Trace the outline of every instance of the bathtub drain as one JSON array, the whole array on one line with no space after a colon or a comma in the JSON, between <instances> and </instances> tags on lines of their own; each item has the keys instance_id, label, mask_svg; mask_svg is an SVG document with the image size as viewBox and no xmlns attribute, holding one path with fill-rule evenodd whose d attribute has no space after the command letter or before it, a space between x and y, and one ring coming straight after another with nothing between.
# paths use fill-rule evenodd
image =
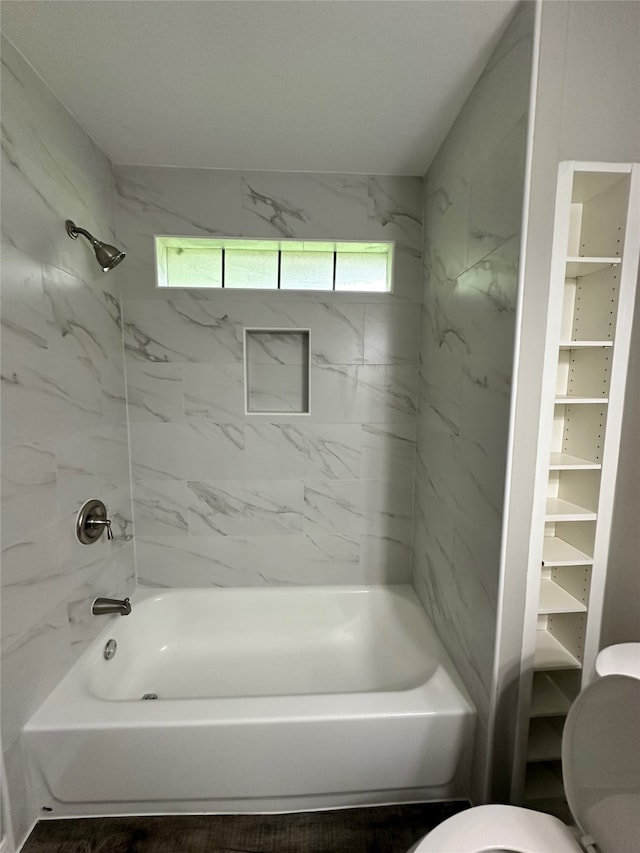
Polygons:
<instances>
[{"instance_id":1,"label":"bathtub drain","mask_svg":"<svg viewBox=\"0 0 640 853\"><path fill-rule=\"evenodd\" d=\"M157 700L159 696L155 693L146 693L142 696L142 700Z\"/></svg>"}]
</instances>

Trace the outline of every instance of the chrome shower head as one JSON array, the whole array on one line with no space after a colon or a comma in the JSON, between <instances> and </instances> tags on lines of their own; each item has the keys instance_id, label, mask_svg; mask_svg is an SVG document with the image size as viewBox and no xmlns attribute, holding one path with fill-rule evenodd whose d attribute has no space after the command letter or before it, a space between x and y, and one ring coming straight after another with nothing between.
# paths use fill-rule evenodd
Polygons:
<instances>
[{"instance_id":1,"label":"chrome shower head","mask_svg":"<svg viewBox=\"0 0 640 853\"><path fill-rule=\"evenodd\" d=\"M66 220L66 229L67 233L72 239L76 239L79 233L87 238L93 247L98 262L104 273L111 270L125 258L125 252L123 252L116 247L102 242L93 237L88 231L78 226L71 220Z\"/></svg>"}]
</instances>

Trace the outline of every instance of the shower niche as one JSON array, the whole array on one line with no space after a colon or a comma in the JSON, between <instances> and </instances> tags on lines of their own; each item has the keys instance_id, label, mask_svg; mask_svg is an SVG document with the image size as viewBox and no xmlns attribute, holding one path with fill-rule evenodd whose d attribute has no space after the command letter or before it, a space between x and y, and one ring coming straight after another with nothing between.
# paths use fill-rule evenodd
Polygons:
<instances>
[{"instance_id":1,"label":"shower niche","mask_svg":"<svg viewBox=\"0 0 640 853\"><path fill-rule=\"evenodd\" d=\"M309 392L309 329L273 328L244 328L245 411L246 415L308 415L310 411Z\"/></svg>"},{"instance_id":2,"label":"shower niche","mask_svg":"<svg viewBox=\"0 0 640 853\"><path fill-rule=\"evenodd\" d=\"M567 817L560 762L563 725L571 703L591 679L598 649L609 545L639 251L640 187L638 167L625 164L562 163L559 170L537 464L524 635L522 669L517 743L512 800L533 808Z\"/></svg>"}]
</instances>

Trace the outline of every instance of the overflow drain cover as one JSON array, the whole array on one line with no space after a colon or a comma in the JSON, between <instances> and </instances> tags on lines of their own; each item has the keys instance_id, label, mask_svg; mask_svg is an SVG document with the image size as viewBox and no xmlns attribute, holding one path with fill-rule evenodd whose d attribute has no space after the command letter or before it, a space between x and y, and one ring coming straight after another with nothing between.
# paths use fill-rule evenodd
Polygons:
<instances>
[{"instance_id":1,"label":"overflow drain cover","mask_svg":"<svg viewBox=\"0 0 640 853\"><path fill-rule=\"evenodd\" d=\"M147 693L142 696L142 700L157 700L159 696L155 693Z\"/></svg>"}]
</instances>

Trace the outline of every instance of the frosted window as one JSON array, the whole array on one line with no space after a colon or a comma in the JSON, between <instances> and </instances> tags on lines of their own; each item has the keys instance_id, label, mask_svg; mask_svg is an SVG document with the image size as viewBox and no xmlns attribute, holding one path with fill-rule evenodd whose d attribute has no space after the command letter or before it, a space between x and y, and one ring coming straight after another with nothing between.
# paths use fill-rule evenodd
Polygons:
<instances>
[{"instance_id":1,"label":"frosted window","mask_svg":"<svg viewBox=\"0 0 640 853\"><path fill-rule=\"evenodd\" d=\"M155 236L157 287L265 290L339 292L391 292L391 273L393 265L393 242L287 240Z\"/></svg>"},{"instance_id":2,"label":"frosted window","mask_svg":"<svg viewBox=\"0 0 640 853\"><path fill-rule=\"evenodd\" d=\"M211 288L222 286L222 253L221 249L195 248L167 248L166 263L166 271L168 286L173 287L188 287L192 288L203 287Z\"/></svg>"},{"instance_id":3,"label":"frosted window","mask_svg":"<svg viewBox=\"0 0 640 853\"><path fill-rule=\"evenodd\" d=\"M278 251L251 251L228 249L225 252L225 275L224 288L263 289L278 289Z\"/></svg>"},{"instance_id":4,"label":"frosted window","mask_svg":"<svg viewBox=\"0 0 640 853\"><path fill-rule=\"evenodd\" d=\"M336 291L372 291L383 292L387 291L387 255L378 253L336 253L336 264L335 287Z\"/></svg>"},{"instance_id":5,"label":"frosted window","mask_svg":"<svg viewBox=\"0 0 640 853\"><path fill-rule=\"evenodd\" d=\"M286 251L282 250L281 256L280 289L312 290L333 290L333 281L334 255L333 251L322 252L302 251Z\"/></svg>"}]
</instances>

